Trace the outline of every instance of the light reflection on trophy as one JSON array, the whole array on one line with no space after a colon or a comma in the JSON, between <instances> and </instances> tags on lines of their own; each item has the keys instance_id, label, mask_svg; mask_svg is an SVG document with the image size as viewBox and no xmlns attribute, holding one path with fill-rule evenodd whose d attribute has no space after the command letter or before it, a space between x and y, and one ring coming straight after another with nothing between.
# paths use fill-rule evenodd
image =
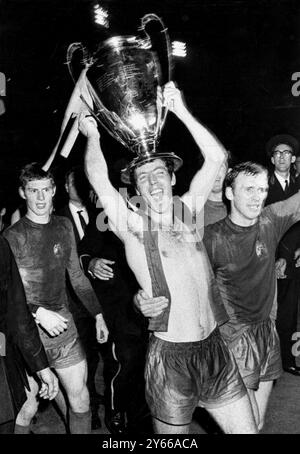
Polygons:
<instances>
[{"instance_id":1,"label":"light reflection on trophy","mask_svg":"<svg viewBox=\"0 0 300 454\"><path fill-rule=\"evenodd\" d=\"M113 37L101 43L93 55L89 55L89 51L79 43L74 43L69 46L67 58L71 75L73 71L72 61L76 51L82 51L83 63L87 69L85 74L88 91L93 105L82 95L81 97L90 112L97 120L113 137L134 153L136 157L129 165L127 169L156 156L157 146L167 113L167 109L162 102L162 97L157 95L158 89L170 80L171 66L171 56L169 36L163 22L155 14L148 14L142 18L140 30L145 33L143 37L129 36L121 36ZM173 158L179 168L180 160L172 153L163 153L168 157Z\"/></svg>"}]
</instances>

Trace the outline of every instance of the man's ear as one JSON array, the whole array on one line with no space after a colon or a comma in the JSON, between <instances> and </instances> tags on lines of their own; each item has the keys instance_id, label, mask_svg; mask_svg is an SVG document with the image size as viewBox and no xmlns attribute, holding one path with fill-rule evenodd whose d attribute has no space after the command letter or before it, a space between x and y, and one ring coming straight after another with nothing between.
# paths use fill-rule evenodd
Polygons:
<instances>
[{"instance_id":1,"label":"man's ear","mask_svg":"<svg viewBox=\"0 0 300 454\"><path fill-rule=\"evenodd\" d=\"M21 187L19 187L18 190L19 194L21 198L26 199L25 193L23 188Z\"/></svg>"},{"instance_id":2,"label":"man's ear","mask_svg":"<svg viewBox=\"0 0 300 454\"><path fill-rule=\"evenodd\" d=\"M271 163L274 165L275 165L274 158L272 155L271 159Z\"/></svg>"},{"instance_id":3,"label":"man's ear","mask_svg":"<svg viewBox=\"0 0 300 454\"><path fill-rule=\"evenodd\" d=\"M233 191L231 186L227 186L229 187L226 187L225 191L225 195L227 199L231 201L232 199L233 201Z\"/></svg>"},{"instance_id":4,"label":"man's ear","mask_svg":"<svg viewBox=\"0 0 300 454\"><path fill-rule=\"evenodd\" d=\"M56 192L56 186L54 185L52 189L53 189L53 198Z\"/></svg>"},{"instance_id":5,"label":"man's ear","mask_svg":"<svg viewBox=\"0 0 300 454\"><path fill-rule=\"evenodd\" d=\"M174 172L172 173L171 182L171 186L174 186L176 183L176 177Z\"/></svg>"},{"instance_id":6,"label":"man's ear","mask_svg":"<svg viewBox=\"0 0 300 454\"><path fill-rule=\"evenodd\" d=\"M294 163L296 161L296 157L294 154L292 157L291 163Z\"/></svg>"},{"instance_id":7,"label":"man's ear","mask_svg":"<svg viewBox=\"0 0 300 454\"><path fill-rule=\"evenodd\" d=\"M68 194L69 192L68 185L66 182L64 186L65 188L65 190Z\"/></svg>"}]
</instances>

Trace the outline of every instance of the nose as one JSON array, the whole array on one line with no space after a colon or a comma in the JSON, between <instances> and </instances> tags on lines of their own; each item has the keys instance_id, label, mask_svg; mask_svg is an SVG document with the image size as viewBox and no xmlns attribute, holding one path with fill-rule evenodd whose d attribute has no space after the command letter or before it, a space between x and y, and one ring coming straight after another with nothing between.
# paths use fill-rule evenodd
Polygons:
<instances>
[{"instance_id":1,"label":"nose","mask_svg":"<svg viewBox=\"0 0 300 454\"><path fill-rule=\"evenodd\" d=\"M45 197L43 191L38 191L38 198L37 196L38 200L43 201Z\"/></svg>"},{"instance_id":2,"label":"nose","mask_svg":"<svg viewBox=\"0 0 300 454\"><path fill-rule=\"evenodd\" d=\"M156 183L157 182L157 178L155 174L150 173L149 178L150 185L151 183L152 185Z\"/></svg>"},{"instance_id":3,"label":"nose","mask_svg":"<svg viewBox=\"0 0 300 454\"><path fill-rule=\"evenodd\" d=\"M252 200L256 202L259 202L261 198L262 195L260 191L258 190L257 190L253 192L252 196Z\"/></svg>"}]
</instances>

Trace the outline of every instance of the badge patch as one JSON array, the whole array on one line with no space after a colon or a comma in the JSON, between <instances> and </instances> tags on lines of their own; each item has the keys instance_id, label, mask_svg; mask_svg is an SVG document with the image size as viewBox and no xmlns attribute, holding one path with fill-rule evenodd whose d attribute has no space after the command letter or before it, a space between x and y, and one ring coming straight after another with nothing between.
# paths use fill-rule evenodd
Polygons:
<instances>
[{"instance_id":1,"label":"badge patch","mask_svg":"<svg viewBox=\"0 0 300 454\"><path fill-rule=\"evenodd\" d=\"M261 241L257 240L256 243L256 255L259 257L266 256L267 254L267 248L265 244Z\"/></svg>"},{"instance_id":2,"label":"badge patch","mask_svg":"<svg viewBox=\"0 0 300 454\"><path fill-rule=\"evenodd\" d=\"M58 243L59 244L55 244L53 248L54 255L58 257L62 256L62 248L60 244Z\"/></svg>"}]
</instances>

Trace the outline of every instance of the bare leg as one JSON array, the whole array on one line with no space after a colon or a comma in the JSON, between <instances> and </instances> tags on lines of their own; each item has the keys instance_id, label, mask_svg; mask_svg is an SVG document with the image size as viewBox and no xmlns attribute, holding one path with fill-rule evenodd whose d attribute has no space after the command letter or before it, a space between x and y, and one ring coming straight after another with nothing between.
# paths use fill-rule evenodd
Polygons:
<instances>
[{"instance_id":1,"label":"bare leg","mask_svg":"<svg viewBox=\"0 0 300 454\"><path fill-rule=\"evenodd\" d=\"M30 391L26 390L27 399L20 410L17 416L16 420L15 429L15 433L29 433L30 425L33 418L37 412L38 408L38 402L37 398L39 386L33 377L28 377L29 387L30 385Z\"/></svg>"},{"instance_id":2,"label":"bare leg","mask_svg":"<svg viewBox=\"0 0 300 454\"><path fill-rule=\"evenodd\" d=\"M252 389L248 389L248 393L252 408L257 427L259 427L260 423L260 415L258 405L256 398L256 391L255 391Z\"/></svg>"},{"instance_id":3,"label":"bare leg","mask_svg":"<svg viewBox=\"0 0 300 454\"><path fill-rule=\"evenodd\" d=\"M154 431L158 434L189 434L190 425L184 425L180 426L176 425L171 425L163 422L155 418L153 418Z\"/></svg>"},{"instance_id":4,"label":"bare leg","mask_svg":"<svg viewBox=\"0 0 300 454\"><path fill-rule=\"evenodd\" d=\"M214 418L224 432L228 434L254 434L258 433L257 426L254 417L250 401L247 394L238 400L216 409L206 409Z\"/></svg>"},{"instance_id":5,"label":"bare leg","mask_svg":"<svg viewBox=\"0 0 300 454\"><path fill-rule=\"evenodd\" d=\"M58 376L66 392L69 401L70 409L70 429L71 433L90 433L91 429L91 418L89 394L86 383L87 381L87 366L86 359L77 364L66 368L56 370Z\"/></svg>"},{"instance_id":6,"label":"bare leg","mask_svg":"<svg viewBox=\"0 0 300 454\"><path fill-rule=\"evenodd\" d=\"M263 382L264 381L260 382L258 390L255 392L255 396L258 407L259 412L260 420L258 427L260 431L263 427L268 403L273 386L273 381L267 381Z\"/></svg>"}]
</instances>

